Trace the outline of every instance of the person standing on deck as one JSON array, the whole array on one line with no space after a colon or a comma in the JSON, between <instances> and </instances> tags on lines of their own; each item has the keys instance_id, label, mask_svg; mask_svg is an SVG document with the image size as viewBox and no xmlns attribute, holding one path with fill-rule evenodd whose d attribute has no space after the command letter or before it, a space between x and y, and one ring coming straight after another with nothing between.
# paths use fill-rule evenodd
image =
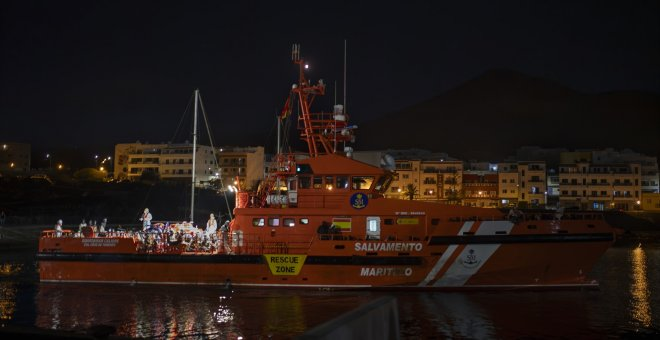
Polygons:
<instances>
[{"instance_id":1,"label":"person standing on deck","mask_svg":"<svg viewBox=\"0 0 660 340\"><path fill-rule=\"evenodd\" d=\"M150 213L148 208L145 208L142 216L139 220L143 222L143 231L145 231L151 227L151 223L152 217L151 213Z\"/></svg>"},{"instance_id":2,"label":"person standing on deck","mask_svg":"<svg viewBox=\"0 0 660 340\"><path fill-rule=\"evenodd\" d=\"M107 218L104 218L101 223L99 227L99 233L105 233L106 231Z\"/></svg>"},{"instance_id":3,"label":"person standing on deck","mask_svg":"<svg viewBox=\"0 0 660 340\"><path fill-rule=\"evenodd\" d=\"M229 220L228 220L223 223L223 224L220 228L220 229L222 236L222 240L223 246L227 246L228 239L229 225Z\"/></svg>"},{"instance_id":4,"label":"person standing on deck","mask_svg":"<svg viewBox=\"0 0 660 340\"><path fill-rule=\"evenodd\" d=\"M56 223L55 227L54 228L55 232L55 236L57 237L61 237L62 235L62 226L63 222L60 218Z\"/></svg>"},{"instance_id":5,"label":"person standing on deck","mask_svg":"<svg viewBox=\"0 0 660 340\"><path fill-rule=\"evenodd\" d=\"M215 218L213 213L211 213L206 225L206 233L208 237L210 237L216 233L217 229L217 221Z\"/></svg>"}]
</instances>

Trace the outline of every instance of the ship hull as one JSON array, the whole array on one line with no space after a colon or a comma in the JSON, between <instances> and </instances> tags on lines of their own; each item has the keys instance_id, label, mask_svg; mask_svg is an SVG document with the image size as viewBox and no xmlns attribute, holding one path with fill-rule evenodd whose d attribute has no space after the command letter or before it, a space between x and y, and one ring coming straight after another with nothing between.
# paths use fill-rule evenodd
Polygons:
<instances>
[{"instance_id":1,"label":"ship hull","mask_svg":"<svg viewBox=\"0 0 660 340\"><path fill-rule=\"evenodd\" d=\"M135 242L132 238L103 239L67 238L42 238L38 255L40 279L44 282L108 282L124 284L156 284L231 285L250 287L287 287L325 289L392 289L425 290L486 289L524 289L589 287L595 284L586 277L598 259L609 247L615 238L612 233L593 232L568 234L518 235L454 236L450 235L431 237L425 241L366 241L362 240L316 241L303 253L289 249L265 248L260 254L246 253L251 247L234 248L237 252L232 254L204 253L141 253L136 250ZM90 243L107 245L102 247L89 247Z\"/></svg>"}]
</instances>

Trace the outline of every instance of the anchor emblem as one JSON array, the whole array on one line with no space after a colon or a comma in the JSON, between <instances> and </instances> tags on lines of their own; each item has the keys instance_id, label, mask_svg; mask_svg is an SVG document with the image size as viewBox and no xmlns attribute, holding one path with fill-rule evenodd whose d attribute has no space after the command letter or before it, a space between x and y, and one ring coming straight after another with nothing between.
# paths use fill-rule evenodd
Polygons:
<instances>
[{"instance_id":1,"label":"anchor emblem","mask_svg":"<svg viewBox=\"0 0 660 340\"><path fill-rule=\"evenodd\" d=\"M464 259L461 260L462 263L464 267L469 268L473 268L477 266L481 262L478 258L477 260L477 255L475 255L475 251L474 249L470 249Z\"/></svg>"}]
</instances>

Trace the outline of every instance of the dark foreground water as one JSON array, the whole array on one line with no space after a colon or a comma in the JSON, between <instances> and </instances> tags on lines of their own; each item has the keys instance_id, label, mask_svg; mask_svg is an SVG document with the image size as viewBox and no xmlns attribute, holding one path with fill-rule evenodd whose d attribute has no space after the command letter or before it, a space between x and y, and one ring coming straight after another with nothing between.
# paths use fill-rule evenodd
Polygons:
<instances>
[{"instance_id":1,"label":"dark foreground water","mask_svg":"<svg viewBox=\"0 0 660 340\"><path fill-rule=\"evenodd\" d=\"M71 331L84 334L93 329L114 329L116 336L158 338L278 339L295 337L316 326L384 295L396 296L399 310L401 338L408 339L468 338L472 339L545 338L590 339L613 338L660 338L660 244L642 244L641 248L635 244L613 247L605 254L590 276L602 284L597 291L430 293L368 292L330 292L320 291L235 289L229 292L219 287L203 286L167 286L79 284L42 284L38 282L34 255L31 250L13 251L0 249L0 327L29 326L43 329Z\"/></svg>"}]
</instances>

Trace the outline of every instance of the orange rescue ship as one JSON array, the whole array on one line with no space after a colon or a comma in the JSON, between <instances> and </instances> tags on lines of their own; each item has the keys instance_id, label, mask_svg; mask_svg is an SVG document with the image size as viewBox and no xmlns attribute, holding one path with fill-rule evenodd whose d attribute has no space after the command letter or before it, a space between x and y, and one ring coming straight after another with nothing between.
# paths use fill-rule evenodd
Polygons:
<instances>
[{"instance_id":1,"label":"orange rescue ship","mask_svg":"<svg viewBox=\"0 0 660 340\"><path fill-rule=\"evenodd\" d=\"M295 45L292 58L299 69L299 80L293 87L280 117L281 121L291 118L291 107L297 103L299 112L296 118L301 137L308 147L308 154L283 153L278 150L276 167L255 191L238 190L228 240L211 237L215 246L191 248L190 244L165 242L169 238L135 233L117 233L78 235L66 232L59 236L53 231L44 231L40 239L38 253L40 280L46 282L102 282L170 284L211 284L259 287L290 287L332 289L454 289L569 288L598 286L586 277L600 257L615 241L615 231L597 212L574 212L563 214L551 211L525 216L510 216L503 210L384 198L394 174L389 170L352 159L349 148L336 149L353 140L354 129L340 105L331 113L311 113L310 108L316 96L325 94L323 81L313 85L305 78L305 64L299 55L299 46Z\"/></svg>"}]
</instances>

